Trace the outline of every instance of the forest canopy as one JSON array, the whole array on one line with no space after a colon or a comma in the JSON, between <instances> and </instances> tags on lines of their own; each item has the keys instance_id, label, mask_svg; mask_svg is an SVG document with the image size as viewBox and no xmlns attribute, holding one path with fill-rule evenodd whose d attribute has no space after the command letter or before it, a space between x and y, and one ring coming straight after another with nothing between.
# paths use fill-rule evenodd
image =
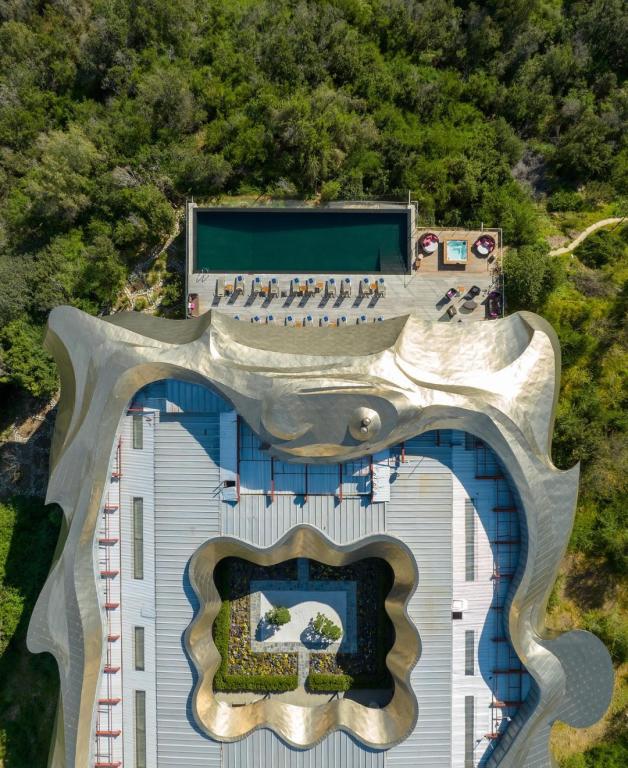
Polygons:
<instances>
[{"instance_id":1,"label":"forest canopy","mask_svg":"<svg viewBox=\"0 0 628 768\"><path fill-rule=\"evenodd\" d=\"M554 209L587 204L579 190L591 184L607 199L628 193L627 90L628 13L622 0L583 2L503 0L484 3L390 0L134 0L39 2L20 0L0 5L0 323L2 327L0 376L38 396L54 391L55 382L37 348L48 311L58 303L71 303L93 313L110 311L134 263L173 230L176 210L187 196L207 197L248 193L345 199L414 196L423 220L454 224L483 222L502 225L507 244L523 248L539 241L534 197L545 196Z\"/></svg>"},{"instance_id":2,"label":"forest canopy","mask_svg":"<svg viewBox=\"0 0 628 768\"><path fill-rule=\"evenodd\" d=\"M557 330L563 355L563 374L552 455L560 468L582 463L581 493L571 547L614 587L628 574L626 488L628 449L626 445L628 226L595 233L570 257L550 258L546 229L551 216L624 215L628 194L628 4L617 0L193 0L0 0L0 402L10 403L22 394L44 401L58 390L57 372L41 344L48 312L58 304L70 304L96 315L117 310L135 269L176 233L186 196L208 201L237 196L310 199L315 202L348 199L417 200L421 223L502 226L507 252L503 263L508 310L531 309L545 316ZM8 728L21 764L36 765L45 759L49 733L33 736L30 690L47 690L46 711L52 712L55 669L15 664L16 641L5 655L5 667L15 671L0 703L0 717L19 704L20 720ZM7 628L21 643L27 614L51 555L46 545L23 578L22 595L7 592ZM572 768L628 765L625 714L607 741L566 763ZM56 529L38 500L6 502L0 548L19 533L20 520L36 520L52 542ZM584 624L605 638L617 664L626 662L627 622L600 607L584 616ZM168 275L162 310L184 309L179 277ZM24 670L37 670L28 686L23 683ZM0 728L0 764L6 745Z\"/></svg>"}]
</instances>

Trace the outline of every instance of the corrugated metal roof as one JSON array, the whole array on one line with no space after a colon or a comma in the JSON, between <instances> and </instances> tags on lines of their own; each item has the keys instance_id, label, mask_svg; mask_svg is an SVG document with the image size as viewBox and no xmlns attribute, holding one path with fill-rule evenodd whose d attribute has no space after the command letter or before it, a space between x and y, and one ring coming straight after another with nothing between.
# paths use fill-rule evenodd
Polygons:
<instances>
[{"instance_id":1,"label":"corrugated metal roof","mask_svg":"<svg viewBox=\"0 0 628 768\"><path fill-rule=\"evenodd\" d=\"M405 442L406 461L398 464L395 480L391 487L391 499L386 512L387 531L400 537L413 551L419 570L419 582L408 608L409 614L419 629L422 649L419 661L413 671L411 678L419 706L419 718L414 731L404 742L387 752L387 765L429 768L449 765L451 758L451 690L452 638L451 614L452 600L452 478L449 467L451 448L435 446L425 438Z\"/></svg>"},{"instance_id":2,"label":"corrugated metal roof","mask_svg":"<svg viewBox=\"0 0 628 768\"><path fill-rule=\"evenodd\" d=\"M270 493L272 483L271 476L271 462L269 457L268 460L248 460L244 459L239 462L239 468L240 494L259 494Z\"/></svg>"},{"instance_id":3,"label":"corrugated metal roof","mask_svg":"<svg viewBox=\"0 0 628 768\"><path fill-rule=\"evenodd\" d=\"M223 504L222 535L231 535L263 547L269 546L295 525L307 523L317 527L337 543L346 543L368 535L385 530L385 504L368 504L368 499L354 498L345 499L341 502L332 496L310 496L305 500L301 497L277 495L272 503L269 496L242 496L239 505Z\"/></svg>"},{"instance_id":4,"label":"corrugated metal roof","mask_svg":"<svg viewBox=\"0 0 628 768\"><path fill-rule=\"evenodd\" d=\"M122 674L123 691L122 704L124 715L123 737L124 741L124 755L130 756L135 754L135 733L134 690L146 691L146 717L147 733L155 732L157 726L156 715L155 602L154 523L154 434L159 415L153 411L143 415L143 449L132 449L133 417L123 416L121 458L123 475L120 480L121 494L120 518L121 522L120 542L121 550L121 607L124 630L121 635L123 669ZM133 528L133 500L136 496L143 499L143 580L134 579ZM144 671L137 671L134 667L134 626L144 626ZM146 742L147 765L156 765L156 740L148 738Z\"/></svg>"},{"instance_id":5,"label":"corrugated metal roof","mask_svg":"<svg viewBox=\"0 0 628 768\"><path fill-rule=\"evenodd\" d=\"M288 747L271 732L265 729L256 732L240 742L224 744L223 761L223 768L383 768L385 759L385 753L358 746L348 734L336 731L310 750L298 750Z\"/></svg>"},{"instance_id":6,"label":"corrugated metal roof","mask_svg":"<svg viewBox=\"0 0 628 768\"><path fill-rule=\"evenodd\" d=\"M452 687L452 720L456 729L452 744L451 768L466 768L468 755L464 739L456 737L465 721L465 698L474 697L475 706L473 720L473 764L483 764L495 743L486 740L486 734L507 729L507 720L501 719L514 715L515 707L504 709L490 706L496 701L515 702L524 699L529 689L528 675L517 671L513 674L495 674L495 670L520 670L520 664L509 642L495 642L492 638L505 637L502 621L503 611L490 608L505 605L505 597L510 585L510 580L494 581L494 571L511 572L520 558L518 540L520 533L516 503L506 479L494 479L502 470L492 455L486 458L484 449L462 435L452 450L454 489L453 511L454 517L454 595L466 603L463 620L453 622ZM473 662L474 674L467 674L465 659L468 630L474 633ZM466 525L471 518L474 525Z\"/></svg>"},{"instance_id":7,"label":"corrugated metal roof","mask_svg":"<svg viewBox=\"0 0 628 768\"><path fill-rule=\"evenodd\" d=\"M306 497L297 493L304 490L304 467L274 461L275 495L243 493L238 505L220 500L220 413L223 420L230 406L211 393L200 395L202 388L180 382L181 387L166 387L168 404L171 396L190 409L211 408L213 413L194 415L162 412L155 434L155 538L157 615L156 630L158 767L224 765L228 768L256 766L302 768L329 766L372 768L383 765L431 768L452 764L452 662L453 534L454 484L463 511L465 498L476 497L475 451L465 451L463 433L447 431L425 434L404 443L405 462L399 449L391 450L389 486L390 502L371 502L371 470L368 459L343 466L343 500L338 499L339 465L309 467ZM337 543L346 543L380 531L399 536L412 549L419 568L419 584L408 611L421 633L422 655L411 677L419 703L420 717L414 732L401 744L385 753L369 750L342 732L335 732L311 750L293 750L268 730L258 731L239 742L220 745L203 735L193 721L190 708L193 677L181 640L196 607L186 574L187 562L198 546L213 535L232 535L262 547L270 546L293 526L303 523L314 525ZM269 462L252 436L246 444L240 464L242 487L270 491ZM499 473L499 462L480 448L479 469L489 475ZM455 452L456 468L465 487L451 475ZM463 738L463 720L460 716L456 738ZM483 485L495 483L498 505L501 482L490 480ZM146 394L161 395L158 385ZM464 555L458 565L464 571Z\"/></svg>"},{"instance_id":8,"label":"corrugated metal roof","mask_svg":"<svg viewBox=\"0 0 628 768\"><path fill-rule=\"evenodd\" d=\"M373 456L372 478L373 488L373 501L380 502L390 501L390 452L388 449Z\"/></svg>"},{"instance_id":9,"label":"corrugated metal roof","mask_svg":"<svg viewBox=\"0 0 628 768\"><path fill-rule=\"evenodd\" d=\"M171 413L179 412L204 414L211 413L219 413L233 408L221 396L204 386L174 379L166 379L166 390L167 410Z\"/></svg>"},{"instance_id":10,"label":"corrugated metal roof","mask_svg":"<svg viewBox=\"0 0 628 768\"><path fill-rule=\"evenodd\" d=\"M190 557L201 543L220 532L220 502L218 461L219 441L218 414L201 416L162 417L155 434L155 540L157 621L156 625L157 697L157 764L159 768L182 766L186 768L219 768L221 761L221 745L205 737L195 724L191 711L191 696L194 682L190 664L183 650L182 638L197 606L187 575L187 565Z\"/></svg>"},{"instance_id":11,"label":"corrugated metal roof","mask_svg":"<svg viewBox=\"0 0 628 768\"><path fill-rule=\"evenodd\" d=\"M233 501L237 500L237 468L238 462L237 449L238 445L237 436L238 421L236 411L224 411L219 414L219 454L220 458L219 477L223 499Z\"/></svg>"},{"instance_id":12,"label":"corrugated metal roof","mask_svg":"<svg viewBox=\"0 0 628 768\"><path fill-rule=\"evenodd\" d=\"M329 465L308 465L307 470L307 476L308 494L317 494L338 495L340 478L339 466L335 464Z\"/></svg>"}]
</instances>

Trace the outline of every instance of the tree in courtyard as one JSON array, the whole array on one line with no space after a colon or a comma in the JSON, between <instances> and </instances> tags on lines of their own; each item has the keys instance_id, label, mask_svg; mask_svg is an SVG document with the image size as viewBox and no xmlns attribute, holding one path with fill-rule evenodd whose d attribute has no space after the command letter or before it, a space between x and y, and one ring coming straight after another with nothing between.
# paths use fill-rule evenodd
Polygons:
<instances>
[{"instance_id":1,"label":"tree in courtyard","mask_svg":"<svg viewBox=\"0 0 628 768\"><path fill-rule=\"evenodd\" d=\"M330 619L323 614L319 612L316 617L312 622L313 630L322 638L327 641L334 642L340 639L342 635L342 629L338 626Z\"/></svg>"},{"instance_id":2,"label":"tree in courtyard","mask_svg":"<svg viewBox=\"0 0 628 768\"><path fill-rule=\"evenodd\" d=\"M275 606L266 612L265 617L266 622L271 625L277 627L287 624L291 619L291 615L289 610L287 607L279 606Z\"/></svg>"}]
</instances>

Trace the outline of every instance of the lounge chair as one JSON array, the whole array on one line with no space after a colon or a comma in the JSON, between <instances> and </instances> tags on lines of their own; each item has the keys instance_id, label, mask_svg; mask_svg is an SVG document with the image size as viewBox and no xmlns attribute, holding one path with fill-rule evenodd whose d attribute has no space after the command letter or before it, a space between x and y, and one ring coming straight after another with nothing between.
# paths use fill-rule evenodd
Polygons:
<instances>
[{"instance_id":1,"label":"lounge chair","mask_svg":"<svg viewBox=\"0 0 628 768\"><path fill-rule=\"evenodd\" d=\"M225 289L224 278L216 278L216 284L215 295L218 297L223 297L225 293Z\"/></svg>"},{"instance_id":2,"label":"lounge chair","mask_svg":"<svg viewBox=\"0 0 628 768\"><path fill-rule=\"evenodd\" d=\"M369 279L366 277L361 279L359 285L359 296L362 297L371 296L371 288Z\"/></svg>"},{"instance_id":3,"label":"lounge chair","mask_svg":"<svg viewBox=\"0 0 628 768\"><path fill-rule=\"evenodd\" d=\"M343 279L340 285L340 297L350 297L352 294L352 286L351 279L347 277Z\"/></svg>"},{"instance_id":4,"label":"lounge chair","mask_svg":"<svg viewBox=\"0 0 628 768\"><path fill-rule=\"evenodd\" d=\"M272 278L269 282L268 294L270 298L279 296L279 286L278 282L276 278Z\"/></svg>"},{"instance_id":5,"label":"lounge chair","mask_svg":"<svg viewBox=\"0 0 628 768\"><path fill-rule=\"evenodd\" d=\"M334 278L331 278L326 281L326 295L329 297L336 297L336 282Z\"/></svg>"},{"instance_id":6,"label":"lounge chair","mask_svg":"<svg viewBox=\"0 0 628 768\"><path fill-rule=\"evenodd\" d=\"M378 281L375 284L375 293L379 296L386 296L386 284L383 277L380 277Z\"/></svg>"}]
</instances>

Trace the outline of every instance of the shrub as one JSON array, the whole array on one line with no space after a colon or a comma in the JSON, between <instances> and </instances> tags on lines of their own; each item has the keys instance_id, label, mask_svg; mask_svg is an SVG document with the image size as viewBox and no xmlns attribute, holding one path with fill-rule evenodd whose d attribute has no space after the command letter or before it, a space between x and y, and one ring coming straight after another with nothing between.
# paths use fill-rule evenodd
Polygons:
<instances>
[{"instance_id":1,"label":"shrub","mask_svg":"<svg viewBox=\"0 0 628 768\"><path fill-rule=\"evenodd\" d=\"M276 606L267 611L265 615L265 618L268 623L274 626L281 626L287 624L291 619L290 610L286 607L280 606Z\"/></svg>"},{"instance_id":2,"label":"shrub","mask_svg":"<svg viewBox=\"0 0 628 768\"><path fill-rule=\"evenodd\" d=\"M553 212L576 211L582 210L584 201L580 195L575 191L563 190L559 190L551 195L547 202L547 206L548 210Z\"/></svg>"},{"instance_id":3,"label":"shrub","mask_svg":"<svg viewBox=\"0 0 628 768\"><path fill-rule=\"evenodd\" d=\"M298 676L294 674L282 676L278 675L257 675L231 674L227 671L228 657L228 649L231 619L231 605L230 600L224 598L213 625L213 634L214 642L221 657L221 664L214 677L213 684L215 690L226 692L252 691L257 692L275 692L293 690L298 687ZM226 592L226 577L222 571L217 581L218 592L224 596Z\"/></svg>"},{"instance_id":4,"label":"shrub","mask_svg":"<svg viewBox=\"0 0 628 768\"><path fill-rule=\"evenodd\" d=\"M616 262L623 254L625 250L625 243L621 236L621 232L604 230L601 230L592 234L580 245L576 248L574 252L577 257L582 263L591 268L599 268L607 264Z\"/></svg>"},{"instance_id":5,"label":"shrub","mask_svg":"<svg viewBox=\"0 0 628 768\"><path fill-rule=\"evenodd\" d=\"M48 398L58 389L58 381L53 361L43 347L43 328L21 318L11 322L0 330L0 381L14 382L26 390L36 398Z\"/></svg>"},{"instance_id":6,"label":"shrub","mask_svg":"<svg viewBox=\"0 0 628 768\"><path fill-rule=\"evenodd\" d=\"M317 634L326 640L332 641L333 642L339 640L342 635L342 629L338 626L330 619L319 612L314 620L313 619L312 625Z\"/></svg>"},{"instance_id":7,"label":"shrub","mask_svg":"<svg viewBox=\"0 0 628 768\"><path fill-rule=\"evenodd\" d=\"M518 249L509 249L504 257L503 266L506 294L508 301L514 308L527 309L535 309L551 287L552 279L552 269L550 259L546 254L542 246L524 246Z\"/></svg>"},{"instance_id":8,"label":"shrub","mask_svg":"<svg viewBox=\"0 0 628 768\"><path fill-rule=\"evenodd\" d=\"M599 744L593 747L585 753L585 764L586 768L623 768L627 765L628 755L628 738L624 735L615 742Z\"/></svg>"},{"instance_id":9,"label":"shrub","mask_svg":"<svg viewBox=\"0 0 628 768\"><path fill-rule=\"evenodd\" d=\"M214 686L215 690L226 692L236 692L249 691L266 693L267 692L280 692L297 689L298 684L298 679L297 675L288 675L284 676L264 675L223 674L221 668L216 674L214 678Z\"/></svg>"},{"instance_id":10,"label":"shrub","mask_svg":"<svg viewBox=\"0 0 628 768\"><path fill-rule=\"evenodd\" d=\"M348 691L353 685L353 679L351 675L343 674L315 673L310 672L307 679L307 687L312 692L320 692L324 693L331 692Z\"/></svg>"},{"instance_id":11,"label":"shrub","mask_svg":"<svg viewBox=\"0 0 628 768\"><path fill-rule=\"evenodd\" d=\"M340 196L342 184L336 180L331 180L326 182L322 186L320 199L322 203L335 200Z\"/></svg>"},{"instance_id":12,"label":"shrub","mask_svg":"<svg viewBox=\"0 0 628 768\"><path fill-rule=\"evenodd\" d=\"M598 636L606 645L613 660L617 664L622 664L628 660L628 621L622 618L618 612L604 613L597 611L590 611L583 616L585 628Z\"/></svg>"},{"instance_id":13,"label":"shrub","mask_svg":"<svg viewBox=\"0 0 628 768\"><path fill-rule=\"evenodd\" d=\"M587 768L587 764L583 755L581 754L576 754L570 756L560 763L561 768Z\"/></svg>"}]
</instances>

